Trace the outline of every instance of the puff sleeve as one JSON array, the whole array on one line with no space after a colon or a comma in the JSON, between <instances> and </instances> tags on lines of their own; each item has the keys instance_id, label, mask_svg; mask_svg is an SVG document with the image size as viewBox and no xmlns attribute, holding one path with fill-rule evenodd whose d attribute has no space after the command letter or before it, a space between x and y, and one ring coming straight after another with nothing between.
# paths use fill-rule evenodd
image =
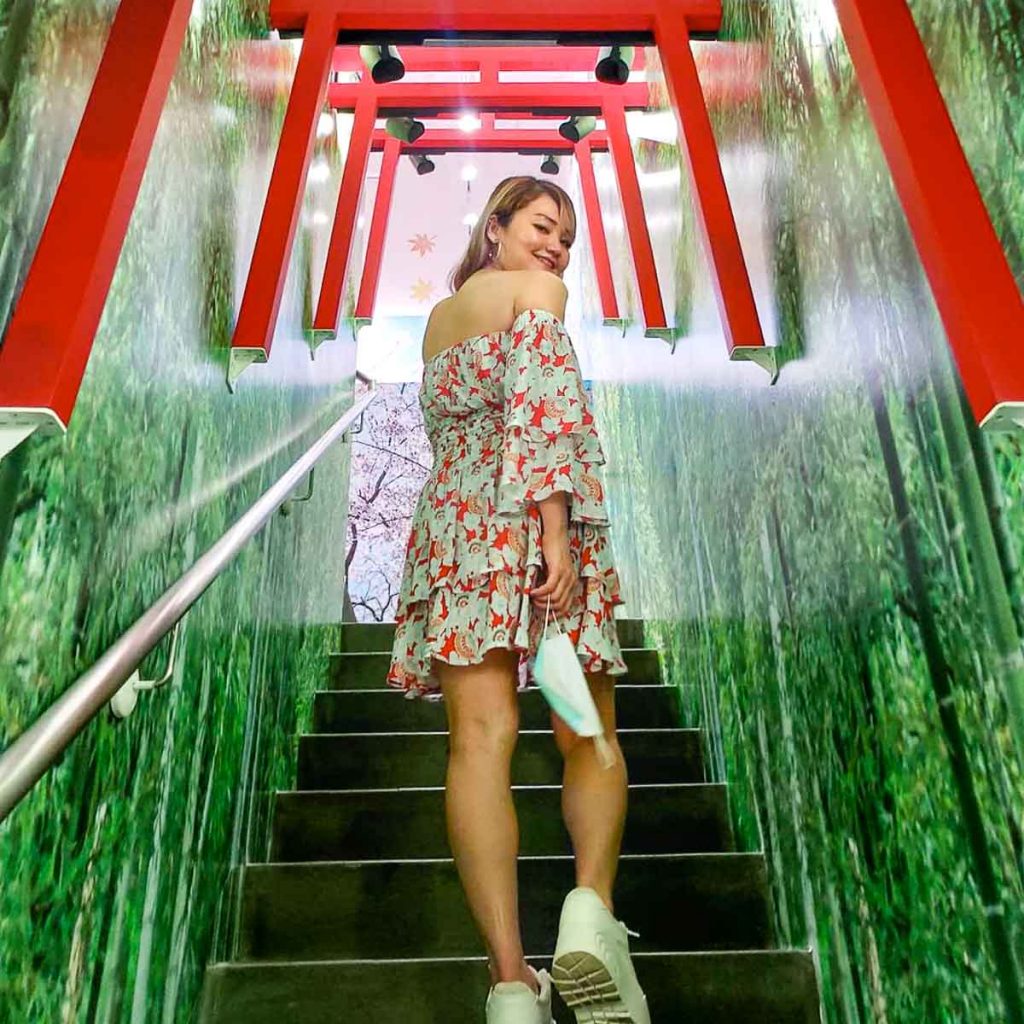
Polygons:
<instances>
[{"instance_id":1,"label":"puff sleeve","mask_svg":"<svg viewBox=\"0 0 1024 1024\"><path fill-rule=\"evenodd\" d=\"M608 519L604 501L604 487L599 468L605 462L575 351L560 319L552 313L541 309L525 309L513 322L503 384L504 421L496 506L498 514L509 515L522 512L530 502L539 502L561 490L568 494L568 520L607 525Z\"/></svg>"}]
</instances>

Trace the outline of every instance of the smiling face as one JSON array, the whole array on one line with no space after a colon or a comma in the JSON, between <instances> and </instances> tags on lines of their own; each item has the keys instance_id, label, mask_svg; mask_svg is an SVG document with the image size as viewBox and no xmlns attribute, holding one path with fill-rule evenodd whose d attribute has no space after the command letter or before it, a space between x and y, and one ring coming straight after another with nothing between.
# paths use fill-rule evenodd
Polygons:
<instances>
[{"instance_id":1,"label":"smiling face","mask_svg":"<svg viewBox=\"0 0 1024 1024\"><path fill-rule=\"evenodd\" d=\"M509 270L545 269L561 277L569 263L569 251L572 241L570 225L554 198L545 194L534 199L513 214L507 226L502 227L493 216L487 227L487 237L492 244L500 244L497 260L492 264L496 269Z\"/></svg>"}]
</instances>

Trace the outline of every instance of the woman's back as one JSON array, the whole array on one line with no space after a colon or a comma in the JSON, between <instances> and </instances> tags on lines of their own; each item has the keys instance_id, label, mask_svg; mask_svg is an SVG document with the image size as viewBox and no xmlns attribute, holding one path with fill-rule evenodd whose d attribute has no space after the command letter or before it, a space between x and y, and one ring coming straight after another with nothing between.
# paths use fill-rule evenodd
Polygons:
<instances>
[{"instance_id":1,"label":"woman's back","mask_svg":"<svg viewBox=\"0 0 1024 1024\"><path fill-rule=\"evenodd\" d=\"M519 312L528 307L545 308L561 318L564 312L565 287L560 279L544 271L484 271L475 274L453 295L437 303L429 317L423 341L422 359L427 362L445 349L470 338L506 331Z\"/></svg>"}]
</instances>

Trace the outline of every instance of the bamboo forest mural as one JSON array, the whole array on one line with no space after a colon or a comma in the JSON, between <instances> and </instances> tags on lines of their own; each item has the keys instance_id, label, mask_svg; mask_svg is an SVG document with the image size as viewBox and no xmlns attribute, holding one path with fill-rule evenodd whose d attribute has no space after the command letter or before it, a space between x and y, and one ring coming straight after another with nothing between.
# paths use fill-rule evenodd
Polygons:
<instances>
[{"instance_id":1,"label":"bamboo forest mural","mask_svg":"<svg viewBox=\"0 0 1024 1024\"><path fill-rule=\"evenodd\" d=\"M980 434L967 406L941 323L829 0L727 0L724 41L698 44L699 64L764 332L781 356L777 384L755 365L729 362L655 52L645 55L652 110L630 125L661 285L676 335L671 342L643 337L614 177L603 154L594 159L624 329L602 326L584 231L574 251L568 323L590 386L607 459L608 504L627 617L642 618L680 695L684 724L704 727L711 779L728 783L740 847L766 852L780 944L813 949L827 1024L987 1024L1020 1019L1024 945L1024 757L1012 730L1006 695L1024 686L1024 434ZM341 619L392 619L413 504L431 461L418 413L420 330L466 235L461 218L489 189L461 181L455 228L438 220L443 176L459 170L441 159L433 181L402 169L394 201L412 211L388 237L377 320L358 340L359 368L386 383L359 431L317 470L313 498L273 522L185 620L171 684L146 696L129 721L97 720L0 831L0 1022L194 1021L205 963L233 952L237 867L267 855L269 796L287 785L294 744ZM199 0L68 438L33 437L0 463L0 737L18 734L354 399L357 345L347 328L312 352L302 329L316 292L346 147L344 117L319 135L271 363L248 370L233 395L224 386L226 351L258 225L298 44L268 38L263 0ZM112 0L0 0L0 316L7 323L73 137L116 5ZM1024 284L1024 11L1019 0L910 0L915 20L1014 274ZM148 679L162 675L170 652L164 642L142 666ZM410 351L375 350L391 327Z\"/></svg>"},{"instance_id":2,"label":"bamboo forest mural","mask_svg":"<svg viewBox=\"0 0 1024 1024\"><path fill-rule=\"evenodd\" d=\"M311 357L301 326L312 256L321 243L315 215L332 189L336 196L342 162L338 134L318 139L318 156L329 172L310 184L279 325L274 361L230 394L225 386L226 348L256 230L295 60L296 44L266 40L263 5L209 0L198 3L67 439L33 437L0 463L0 745L22 730L135 620L353 400L355 345L348 339ZM295 736L307 726L309 700L336 640L342 605L348 444L337 447L317 469L313 498L272 522L183 620L171 681L143 697L128 721L100 716L0 829L0 1020L17 1024L83 1021L192 1021L207 961L233 950L237 866L266 858L271 793L292 785ZM0 299L5 323L66 159L116 4L107 0L0 3L2 124L0 146ZM171 643L165 640L142 664L142 679L159 679L167 669Z\"/></svg>"}]
</instances>

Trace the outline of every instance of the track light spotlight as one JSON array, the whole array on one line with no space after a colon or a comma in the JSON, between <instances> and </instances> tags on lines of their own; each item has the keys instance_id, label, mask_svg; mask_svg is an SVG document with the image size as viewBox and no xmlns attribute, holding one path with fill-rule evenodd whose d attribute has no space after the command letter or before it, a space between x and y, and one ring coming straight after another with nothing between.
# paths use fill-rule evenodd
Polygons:
<instances>
[{"instance_id":1,"label":"track light spotlight","mask_svg":"<svg viewBox=\"0 0 1024 1024\"><path fill-rule=\"evenodd\" d=\"M424 154L412 153L410 156L415 167L418 175L423 175L431 173L435 170L435 164Z\"/></svg>"},{"instance_id":2,"label":"track light spotlight","mask_svg":"<svg viewBox=\"0 0 1024 1024\"><path fill-rule=\"evenodd\" d=\"M596 116L571 116L558 127L559 135L575 144L595 130L597 122Z\"/></svg>"},{"instance_id":3,"label":"track light spotlight","mask_svg":"<svg viewBox=\"0 0 1024 1024\"><path fill-rule=\"evenodd\" d=\"M388 134L402 142L415 143L424 133L426 125L410 116L388 118L385 123L385 129Z\"/></svg>"},{"instance_id":4,"label":"track light spotlight","mask_svg":"<svg viewBox=\"0 0 1024 1024\"><path fill-rule=\"evenodd\" d=\"M359 47L360 56L371 72L373 81L377 84L384 84L403 79L406 70L396 47L387 44L381 45L364 44Z\"/></svg>"},{"instance_id":5,"label":"track light spotlight","mask_svg":"<svg viewBox=\"0 0 1024 1024\"><path fill-rule=\"evenodd\" d=\"M625 84L628 80L630 68L634 57L635 48L631 46L612 46L601 48L595 70L595 76L600 83L618 85Z\"/></svg>"},{"instance_id":6,"label":"track light spotlight","mask_svg":"<svg viewBox=\"0 0 1024 1024\"><path fill-rule=\"evenodd\" d=\"M547 155L541 165L540 172L551 175L557 175L559 172L559 162L557 157L553 155Z\"/></svg>"}]
</instances>

